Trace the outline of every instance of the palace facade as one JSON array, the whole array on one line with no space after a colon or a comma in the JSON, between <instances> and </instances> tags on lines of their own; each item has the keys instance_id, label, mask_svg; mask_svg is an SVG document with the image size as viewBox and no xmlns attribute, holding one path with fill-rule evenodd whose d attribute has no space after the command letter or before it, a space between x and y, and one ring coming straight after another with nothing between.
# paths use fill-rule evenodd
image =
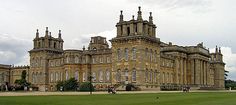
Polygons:
<instances>
[{"instance_id":1,"label":"palace facade","mask_svg":"<svg viewBox=\"0 0 236 105\"><path fill-rule=\"evenodd\" d=\"M39 34L38 29L33 42L34 47L29 51L30 57L30 66L17 67L6 65L0 65L0 74L2 83L7 82L12 84L15 80L20 78L20 75L23 70L27 70L27 78L29 82L31 82L33 87L38 87L40 91L44 91L47 89L51 91L55 91L57 82L67 80L74 77L79 82L88 82L91 75L93 77L92 82L96 89L105 89L110 85L115 85L119 89L125 89L126 84L132 84L142 90L159 90L160 86L173 85L186 86L196 87L194 88L208 87L220 89L224 89L224 68L225 64L223 61L220 48L216 48L214 53L210 53L203 45L203 43L200 43L195 46L180 46L162 42L156 35L156 26L153 22L153 18L151 12L148 20L143 20L142 15L141 8L139 7L137 18L133 16L132 19L127 21L123 19L122 10L118 22L116 25L118 35L110 40L112 46L110 48L105 37L97 36L91 37L88 47L81 50L71 49L63 50L63 41L60 29L57 37L53 37L47 27L44 35Z\"/></svg>"}]
</instances>

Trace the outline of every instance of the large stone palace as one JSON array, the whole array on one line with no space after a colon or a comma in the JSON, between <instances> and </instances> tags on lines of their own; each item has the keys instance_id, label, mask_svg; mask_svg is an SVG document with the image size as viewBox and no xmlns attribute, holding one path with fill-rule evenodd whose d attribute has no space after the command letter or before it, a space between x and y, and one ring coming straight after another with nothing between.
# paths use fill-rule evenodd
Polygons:
<instances>
[{"instance_id":1,"label":"large stone palace","mask_svg":"<svg viewBox=\"0 0 236 105\"><path fill-rule=\"evenodd\" d=\"M8 82L9 84L13 84L15 80L20 78L21 72L26 69L27 73L27 79L34 87L38 87L40 91L45 91L46 88L50 91L55 91L57 82L67 80L74 77L79 82L88 82L90 77L92 76L92 83L96 89L104 89L111 85L116 85L120 89L124 89L126 84L132 84L138 87L142 90L159 90L161 86L170 85L189 86L198 88L207 87L222 89L224 88L224 70L225 63L223 62L220 47L215 49L215 53L210 53L203 45L203 43L200 43L195 46L180 46L162 42L159 38L156 37L156 26L153 22L153 18L151 12L148 20L143 20L142 15L141 8L139 7L137 18L133 16L131 20L127 21L123 19L123 15L121 10L119 21L116 25L118 35L110 40L112 46L110 47L105 37L97 36L91 37L88 47L81 50L73 49L63 50L63 41L61 32L59 29L58 37L53 37L47 27L44 35L39 34L37 29L36 36L33 40L33 48L29 51L30 57L30 66L22 66L18 67L7 65L0 65L0 80L1 84Z\"/></svg>"}]
</instances>

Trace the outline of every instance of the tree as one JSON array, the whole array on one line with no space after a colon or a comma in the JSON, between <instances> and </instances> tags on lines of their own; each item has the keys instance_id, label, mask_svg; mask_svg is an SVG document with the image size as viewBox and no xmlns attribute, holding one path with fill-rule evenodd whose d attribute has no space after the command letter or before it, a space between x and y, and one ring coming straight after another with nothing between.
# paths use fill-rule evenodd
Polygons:
<instances>
[{"instance_id":1,"label":"tree","mask_svg":"<svg viewBox=\"0 0 236 105\"><path fill-rule=\"evenodd\" d=\"M65 81L61 81L57 82L57 86L56 84L57 90L60 90L61 87L63 87L63 90L68 91L76 90L78 86L77 80L74 79L76 78L70 78L70 79Z\"/></svg>"},{"instance_id":2,"label":"tree","mask_svg":"<svg viewBox=\"0 0 236 105\"><path fill-rule=\"evenodd\" d=\"M22 80L26 80L26 77L27 73L25 69L23 72L22 70L21 78Z\"/></svg>"},{"instance_id":3,"label":"tree","mask_svg":"<svg viewBox=\"0 0 236 105\"><path fill-rule=\"evenodd\" d=\"M15 84L17 84L21 86L22 87L31 85L30 84L30 83L26 81L26 77L27 73L25 69L23 72L22 70L21 79L19 79L15 80Z\"/></svg>"},{"instance_id":4,"label":"tree","mask_svg":"<svg viewBox=\"0 0 236 105\"><path fill-rule=\"evenodd\" d=\"M224 75L225 77L225 81L227 79L229 71L225 70L224 73L225 71Z\"/></svg>"}]
</instances>

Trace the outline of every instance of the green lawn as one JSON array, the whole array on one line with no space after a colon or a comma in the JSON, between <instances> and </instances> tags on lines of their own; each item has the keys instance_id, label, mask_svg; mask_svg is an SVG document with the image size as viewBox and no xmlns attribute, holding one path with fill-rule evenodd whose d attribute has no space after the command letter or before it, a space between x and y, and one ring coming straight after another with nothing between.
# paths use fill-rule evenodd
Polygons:
<instances>
[{"instance_id":1,"label":"green lawn","mask_svg":"<svg viewBox=\"0 0 236 105\"><path fill-rule=\"evenodd\" d=\"M67 96L16 96L0 97L0 105L236 105L236 93L222 93L218 92L220 93L169 93L137 94L119 94L91 95ZM159 97L159 99L156 98Z\"/></svg>"}]
</instances>

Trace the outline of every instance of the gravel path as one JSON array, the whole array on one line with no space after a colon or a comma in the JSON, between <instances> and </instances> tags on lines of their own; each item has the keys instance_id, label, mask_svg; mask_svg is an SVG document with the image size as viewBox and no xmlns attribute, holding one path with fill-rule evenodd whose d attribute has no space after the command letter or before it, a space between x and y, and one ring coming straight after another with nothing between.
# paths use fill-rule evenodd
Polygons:
<instances>
[{"instance_id":1,"label":"gravel path","mask_svg":"<svg viewBox=\"0 0 236 105\"><path fill-rule=\"evenodd\" d=\"M34 92L0 92L0 96L36 96L51 95L88 95L91 93L87 92L40 92L36 91ZM131 94L146 93L179 93L183 91L118 91L117 94ZM229 90L213 91L196 90L195 90L189 92L236 92L236 90L229 91ZM104 91L102 92L92 92L92 94L108 94L108 93Z\"/></svg>"}]
</instances>

